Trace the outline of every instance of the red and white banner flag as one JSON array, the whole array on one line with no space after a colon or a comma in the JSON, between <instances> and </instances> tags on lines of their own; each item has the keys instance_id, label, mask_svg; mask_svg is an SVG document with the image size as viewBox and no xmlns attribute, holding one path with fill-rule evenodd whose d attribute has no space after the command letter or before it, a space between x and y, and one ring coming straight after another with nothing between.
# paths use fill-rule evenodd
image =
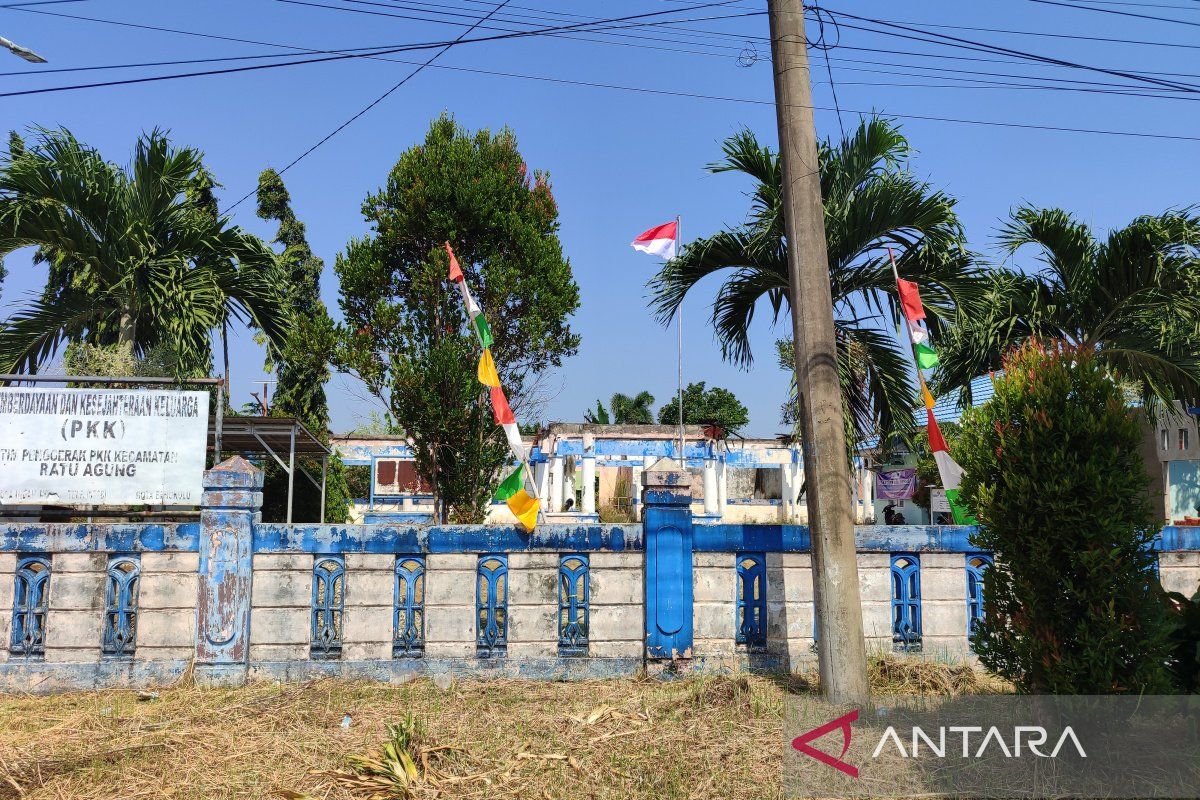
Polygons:
<instances>
[{"instance_id":1,"label":"red and white banner flag","mask_svg":"<svg viewBox=\"0 0 1200 800\"><path fill-rule=\"evenodd\" d=\"M675 258L678 222L673 221L647 230L634 239L631 244L634 249L669 260Z\"/></svg>"}]
</instances>

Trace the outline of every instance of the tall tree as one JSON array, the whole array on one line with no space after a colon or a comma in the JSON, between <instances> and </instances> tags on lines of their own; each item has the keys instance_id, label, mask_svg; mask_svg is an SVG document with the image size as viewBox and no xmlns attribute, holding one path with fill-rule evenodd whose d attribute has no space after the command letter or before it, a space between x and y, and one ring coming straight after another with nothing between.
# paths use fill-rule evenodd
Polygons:
<instances>
[{"instance_id":1,"label":"tall tree","mask_svg":"<svg viewBox=\"0 0 1200 800\"><path fill-rule=\"evenodd\" d=\"M748 410L731 391L720 387L706 388L706 382L690 383L683 392L684 423L689 425L704 424L718 424L730 432L735 432L749 423ZM679 417L679 400L676 396L659 410L659 423L664 425L677 424Z\"/></svg>"},{"instance_id":2,"label":"tall tree","mask_svg":"<svg viewBox=\"0 0 1200 800\"><path fill-rule=\"evenodd\" d=\"M491 327L493 353L503 386L519 416L531 379L576 352L580 338L569 329L568 318L579 306L579 293L558 238L558 210L546 173L529 173L512 130L467 132L445 114L433 122L423 142L402 153L384 187L366 198L362 210L373 231L351 242L335 266L341 285L340 305L345 322L340 334L338 365L362 378L412 440L418 472L434 486L442 517L476 521L484 516L495 476L509 457L493 416L487 392L475 378L480 349L469 330L459 294L448 280L448 259L443 245L450 241L473 294Z\"/></svg>"},{"instance_id":3,"label":"tall tree","mask_svg":"<svg viewBox=\"0 0 1200 800\"><path fill-rule=\"evenodd\" d=\"M105 160L98 151L79 142L68 130L39 130L31 146L0 161L0 256L31 245L50 266L51 279L44 295L13 314L0 334L0 371L32 372L52 358L65 340L120 345L140 356L160 344L173 350L172 368L178 376L207 370L211 362L211 332L228 314L263 331L272 343L282 342L288 319L280 300L272 253L260 240L229 224L228 219L200 214L186 191L203 167L199 150L172 147L163 133L156 130L139 138L131 164L123 169Z\"/></svg>"},{"instance_id":4,"label":"tall tree","mask_svg":"<svg viewBox=\"0 0 1200 800\"><path fill-rule=\"evenodd\" d=\"M610 398L610 407L614 424L654 424L652 407L656 399L647 391L643 391L634 396L616 393Z\"/></svg>"},{"instance_id":5,"label":"tall tree","mask_svg":"<svg viewBox=\"0 0 1200 800\"><path fill-rule=\"evenodd\" d=\"M1087 225L1062 209L1018 208L1000 231L1000 243L1006 257L1032 248L1043 266L1034 274L1003 268L994 269L984 302L940 338L938 384L942 391L961 387L963 404L970 404L970 379L999 368L1005 353L1031 339L1056 340L1093 351L1110 374L1134 389L1152 413L1177 399L1193 405L1200 400L1200 217L1188 210L1139 217L1123 228L1110 231L1102 242Z\"/></svg>"},{"instance_id":6,"label":"tall tree","mask_svg":"<svg viewBox=\"0 0 1200 800\"><path fill-rule=\"evenodd\" d=\"M913 428L912 407L915 397L909 356L895 335L899 304L887 249L895 251L900 276L919 283L935 337L959 305L973 301L982 291L973 257L965 249L953 198L911 173L908 164L911 148L897 126L884 119L863 119L856 131L839 143L825 142L818 149L840 369L848 424L858 439ZM650 284L657 313L663 322L671 320L686 296L710 275L732 271L713 301L712 322L726 359L748 368L753 362L749 330L760 301L767 300L776 321L787 306L789 281L782 209L782 170L777 152L760 144L752 131L743 131L724 142L724 159L708 167L714 173L739 172L755 180L747 222L690 244L678 258L666 264Z\"/></svg>"},{"instance_id":7,"label":"tall tree","mask_svg":"<svg viewBox=\"0 0 1200 800\"><path fill-rule=\"evenodd\" d=\"M297 418L326 446L330 443L329 414L325 386L330 376L328 361L334 326L320 297L320 278L325 264L312 251L307 241L305 225L296 216L291 206L290 195L279 174L273 168L261 172L257 189L258 217L280 223L274 242L283 248L278 257L284 279L284 298L294 322L277 356L272 359L277 372L277 382L271 410L272 415ZM325 520L335 523L345 522L349 497L342 463L336 456L329 460L325 496ZM320 496L304 479L297 477L303 490L296 495L293 520L319 520ZM272 467L266 477L264 501L286 502L286 473ZM308 463L310 475L319 473L320 463ZM264 515L271 511L264 505Z\"/></svg>"}]
</instances>

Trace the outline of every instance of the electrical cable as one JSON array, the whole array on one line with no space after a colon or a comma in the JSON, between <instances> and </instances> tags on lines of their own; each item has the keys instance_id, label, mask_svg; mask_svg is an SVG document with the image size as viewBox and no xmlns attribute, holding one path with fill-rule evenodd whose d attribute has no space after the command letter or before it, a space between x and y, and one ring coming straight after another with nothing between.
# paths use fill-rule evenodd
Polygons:
<instances>
[{"instance_id":1,"label":"electrical cable","mask_svg":"<svg viewBox=\"0 0 1200 800\"><path fill-rule=\"evenodd\" d=\"M577 29L594 23L577 23L571 25L508 33L465 39L403 45L365 53L335 52L321 57L301 59L291 61L155 76L149 76L76 85L31 89L0 93L0 97L11 97L123 85L128 85L178 79L254 71L307 64L344 60L354 58L368 58L396 53L439 48L444 46L503 40L536 36L567 29ZM678 12L670 11L635 15L607 20L602 22L616 22ZM264 44L268 46L278 46L251 40L238 40L247 43ZM711 3L691 8L710 7L724 3ZM177 33L182 31L158 28ZM327 51L312 51L320 54Z\"/></svg>"},{"instance_id":2,"label":"electrical cable","mask_svg":"<svg viewBox=\"0 0 1200 800\"><path fill-rule=\"evenodd\" d=\"M671 30L680 44L714 48L735 52L740 48L726 44L715 44L710 40L718 39L724 42L730 38L745 39L734 32L713 32L673 25ZM418 0L406 0L403 5L397 0L387 3L370 0L342 0L345 2L387 8L400 8L418 12L463 17L474 19L472 15L456 13L460 11L479 11L460 6L449 6L443 3L431 3ZM552 21L557 23L563 19L596 20L583 15L546 12L541 9L529 9L544 12L536 15L497 15L493 20L528 26L532 21L542 24ZM619 33L603 32L602 36L655 42L661 44L666 40L656 36L646 36L633 33ZM714 51L699 51L660 47L654 48L722 57L727 57ZM585 41L612 43L607 40L584 39L576 36L561 36L560 38L573 38ZM495 26L480 26L488 29L509 30ZM413 6L429 6L429 10ZM439 22L446 22L442 20L429 20ZM473 0L480 3L484 0Z\"/></svg>"},{"instance_id":3,"label":"electrical cable","mask_svg":"<svg viewBox=\"0 0 1200 800\"><path fill-rule=\"evenodd\" d=\"M1139 75L1135 73L1082 64L1056 58L938 33L925 31L900 24L883 22L873 19L830 9L824 9L837 17L843 17L899 30L906 31L908 35L862 28L848 23L842 23L846 27L895 36L906 39L913 39L913 34L937 37L935 40L921 39L916 40L942 44L939 39L949 46L1017 56L1031 60L1066 67L1098 72L1139 82L1148 83L1189 92L1200 92L1200 86L1184 84ZM1031 0L1036 3L1044 0Z\"/></svg>"},{"instance_id":4,"label":"electrical cable","mask_svg":"<svg viewBox=\"0 0 1200 800\"><path fill-rule=\"evenodd\" d=\"M372 48L350 48L343 50L329 51L283 45L251 39L172 28L87 16L14 7L12 10L76 20L136 29L177 34L201 38L240 43L282 47L302 52L315 53L339 53L368 50ZM580 30L585 33L597 33L610 36L637 36L634 34L613 34L606 31L630 28L642 28L669 24L673 25L689 20L658 20L652 23L641 23ZM733 57L733 52L724 55L713 52L703 52L678 48L659 46L650 49L689 53L699 55L708 55L729 58ZM752 14L737 14L704 19L733 19L759 15L766 12L756 12ZM561 38L571 38L583 41L596 41L600 43L610 43L581 37L546 33ZM557 26L555 30L573 30L575 26ZM605 24L608 20L591 18L592 22ZM724 4L713 3L698 8ZM656 37L637 37L652 39ZM688 9L676 9L676 12ZM500 29L508 31L513 29ZM437 46L436 42L431 46Z\"/></svg>"},{"instance_id":5,"label":"electrical cable","mask_svg":"<svg viewBox=\"0 0 1200 800\"><path fill-rule=\"evenodd\" d=\"M576 80L547 76L533 75L465 67L430 64L430 68L482 75L533 80L558 84L615 90L664 96L759 105L775 105L775 101L693 93L681 91ZM1155 133L1140 131L1114 130L974 119L894 112L884 115L897 118L1005 128L1127 137L1172 141L1200 141L1200 136ZM847 112L868 115L877 114L878 110L842 109ZM837 109L820 106L812 106L815 110L836 111ZM402 62L398 59L389 59L419 67L422 62ZM346 57L373 57L375 53ZM390 48L387 52L399 51L404 48ZM482 41L483 37L462 42ZM416 47L433 47L436 43ZM270 46L290 47L292 46L271 44ZM190 34L194 32L171 31ZM168 78L185 76L162 76Z\"/></svg>"},{"instance_id":6,"label":"electrical cable","mask_svg":"<svg viewBox=\"0 0 1200 800\"><path fill-rule=\"evenodd\" d=\"M495 7L494 12L490 12L465 30L453 42L448 43L386 91L377 97L276 172L281 176L298 163L391 95L448 51L456 44L460 43L495 12L501 10L510 0L503 0ZM252 190L221 212L226 215L256 192Z\"/></svg>"},{"instance_id":7,"label":"electrical cable","mask_svg":"<svg viewBox=\"0 0 1200 800\"><path fill-rule=\"evenodd\" d=\"M1141 19L1176 24L1191 27L1200 27L1200 22L1189 21L1113 9L1102 8L1072 3L1062 2L1058 0L1029 0L1030 2L1079 10L1083 10Z\"/></svg>"}]
</instances>

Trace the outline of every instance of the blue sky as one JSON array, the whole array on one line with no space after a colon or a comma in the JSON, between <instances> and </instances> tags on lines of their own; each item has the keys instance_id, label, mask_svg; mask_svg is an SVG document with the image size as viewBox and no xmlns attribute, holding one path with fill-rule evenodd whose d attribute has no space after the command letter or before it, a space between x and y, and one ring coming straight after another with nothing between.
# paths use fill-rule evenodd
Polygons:
<instances>
[{"instance_id":1,"label":"blue sky","mask_svg":"<svg viewBox=\"0 0 1200 800\"><path fill-rule=\"evenodd\" d=\"M769 102L773 92L766 54L766 16L754 15L686 24L721 37L657 28L623 31L651 38L604 44L544 36L457 46L436 63L459 70L429 68L284 175L313 248L327 263L322 295L336 315L337 288L331 264L348 240L367 231L358 208L366 194L380 186L399 153L421 138L431 119L446 109L468 128L511 126L531 167L549 170L560 208L563 244L582 292L582 306L573 323L583 340L580 352L547 380L543 420L578 420L596 398L648 388L662 404L675 390L675 331L659 326L647 313L644 285L657 263L628 247L634 234L681 214L684 238L709 234L744 217L746 185L735 177L706 174L724 138L745 126L775 143L775 111L769 103L720 101L481 74L471 69ZM289 162L399 80L412 67L377 60L353 59L287 68L0 99L0 128L64 125L117 162L126 161L139 131L168 127L176 142L199 147L224 187L224 206L253 189L260 169ZM453 39L485 5L475 0L312 1L342 11L277 0L214 2L87 0L0 10L0 35L40 52L54 68L281 53L285 49L51 16L66 14L323 50ZM1199 142L1044 131L899 118L917 153L913 168L955 197L974 249L990 252L997 221L1019 202L1063 206L1103 231L1137 215L1195 203ZM1120 78L1055 67L946 60L943 56L990 57L843 27L831 63L846 127L856 124L856 111L1199 136L1194 93L1161 98L1003 87L953 81L900 64L1129 84ZM831 8L887 20L1151 41L1155 46L941 28L939 32L1110 69L1189 73L1198 51L1161 43L1200 46L1200 28L1018 0L1002 3L925 2L899 5L878 0L838 1ZM685 304L684 378L731 388L751 410L750 435L774 435L788 380L775 364L773 342L788 326L771 327L765 305L754 322L755 368L745 372L723 362L707 321L715 281ZM258 61L48 74L0 51L0 79L0 92L199 70ZM545 13L616 17L699 5L671 0L607 0L603 3L517 0L495 26L546 25ZM335 430L348 430L379 408L349 377L336 375L328 386ZM24 251L9 256L0 312L5 315L43 287L46 275ZM253 380L263 378L261 349L243 331L232 346L234 401L248 402ZM1200 3L1162 0L1161 5L1094 3L1098 7L1200 22ZM765 0L738 0L723 7L681 12L680 19L765 11ZM269 239L274 228L255 217L252 198L233 211L237 223ZM822 55L814 53L815 105L833 106ZM837 115L817 110L819 134L837 135ZM936 54L937 58L897 54L898 50ZM442 24L380 14L440 19ZM424 54L400 54L394 58L424 60Z\"/></svg>"}]
</instances>

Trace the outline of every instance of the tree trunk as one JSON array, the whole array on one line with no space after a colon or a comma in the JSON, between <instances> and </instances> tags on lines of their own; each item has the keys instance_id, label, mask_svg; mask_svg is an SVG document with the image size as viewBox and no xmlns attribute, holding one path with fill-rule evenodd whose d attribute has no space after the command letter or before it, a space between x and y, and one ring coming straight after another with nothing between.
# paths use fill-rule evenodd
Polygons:
<instances>
[{"instance_id":1,"label":"tree trunk","mask_svg":"<svg viewBox=\"0 0 1200 800\"><path fill-rule=\"evenodd\" d=\"M228 342L228 317L226 316L222 322L222 328L221 335L223 355L223 378L225 382L225 387L226 395L225 402L231 402L229 373L230 365Z\"/></svg>"},{"instance_id":2,"label":"tree trunk","mask_svg":"<svg viewBox=\"0 0 1200 800\"><path fill-rule=\"evenodd\" d=\"M136 328L136 322L132 313L129 309L123 309L120 316L119 327L119 344L128 347L132 350L135 342Z\"/></svg>"}]
</instances>

